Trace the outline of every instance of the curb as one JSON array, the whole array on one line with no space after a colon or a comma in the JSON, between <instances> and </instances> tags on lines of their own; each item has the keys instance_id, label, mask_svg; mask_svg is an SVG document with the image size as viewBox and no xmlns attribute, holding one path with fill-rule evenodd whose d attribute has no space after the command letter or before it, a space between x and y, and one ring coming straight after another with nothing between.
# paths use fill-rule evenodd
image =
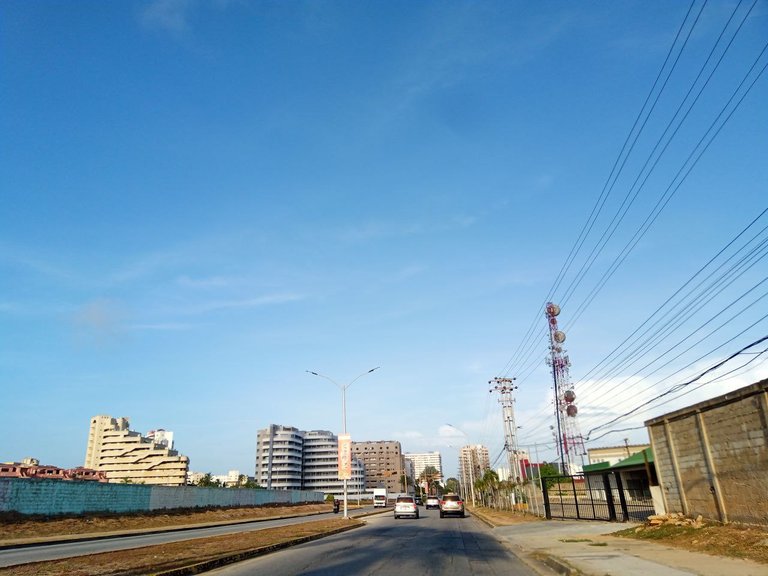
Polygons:
<instances>
[{"instance_id":1,"label":"curb","mask_svg":"<svg viewBox=\"0 0 768 576\"><path fill-rule=\"evenodd\" d=\"M537 562L540 562L563 576L578 576L583 573L572 567L565 561L557 557L541 552L531 553L531 557L535 558Z\"/></svg>"},{"instance_id":2,"label":"curb","mask_svg":"<svg viewBox=\"0 0 768 576\"><path fill-rule=\"evenodd\" d=\"M508 542L505 544L519 553L518 557L535 570L539 572L537 564L542 564L561 575L566 576L578 576L582 573L572 567L565 561L555 556L542 552L534 552ZM472 516L479 520L493 530L497 525L477 510L471 509Z\"/></svg>"},{"instance_id":3,"label":"curb","mask_svg":"<svg viewBox=\"0 0 768 576\"><path fill-rule=\"evenodd\" d=\"M235 554L222 556L214 559L178 568L152 573L151 576L187 576L202 573L210 570L216 568L250 559L297 545L309 542L333 535L345 532L366 525L363 523L352 526L343 527L323 533L299 538L278 544L263 547Z\"/></svg>"}]
</instances>

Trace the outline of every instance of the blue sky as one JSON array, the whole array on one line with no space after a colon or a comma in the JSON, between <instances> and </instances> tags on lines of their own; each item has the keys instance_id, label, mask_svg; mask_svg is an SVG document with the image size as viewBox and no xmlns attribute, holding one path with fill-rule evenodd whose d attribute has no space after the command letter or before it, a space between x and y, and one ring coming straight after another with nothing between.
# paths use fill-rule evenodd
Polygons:
<instances>
[{"instance_id":1,"label":"blue sky","mask_svg":"<svg viewBox=\"0 0 768 576\"><path fill-rule=\"evenodd\" d=\"M163 0L126 2L8 1L0 4L0 214L0 461L32 456L59 466L82 465L91 415L129 416L134 430L169 429L195 471L253 470L256 430L272 423L341 431L341 392L305 370L317 371L343 384L379 365L347 390L348 428L354 440L399 439L405 451L441 451L447 471L455 474L457 447L467 442L487 444L493 460L503 446L501 408L486 383L495 376L517 377L516 410L521 442L551 461L551 388L545 339L525 335L545 329L543 306L549 296L560 304L584 433L698 373L768 333L764 261L758 255L738 278L684 312L671 312L667 339L598 376L601 361L768 206L768 85L749 67L766 65L767 2L684 2L249 2L233 0ZM564 281L550 292L596 202L690 8L687 43ZM768 376L763 355L754 354L752 363L677 400L600 430L635 428L648 418ZM646 233L582 313L575 313L667 189L675 191ZM687 103L715 70L667 146L664 130L731 15L732 21ZM746 76L742 99L689 173L684 162ZM631 191L638 195L580 283L568 287ZM641 429L608 434L588 447L645 440ZM716 69L715 64L742 19L743 23ZM767 225L763 214L749 234Z\"/></svg>"}]
</instances>

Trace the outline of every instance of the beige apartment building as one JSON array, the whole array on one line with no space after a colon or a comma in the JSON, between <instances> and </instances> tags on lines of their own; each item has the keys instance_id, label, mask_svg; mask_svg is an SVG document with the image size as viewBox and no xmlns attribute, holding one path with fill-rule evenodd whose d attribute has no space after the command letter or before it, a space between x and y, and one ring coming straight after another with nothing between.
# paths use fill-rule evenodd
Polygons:
<instances>
[{"instance_id":1,"label":"beige apartment building","mask_svg":"<svg viewBox=\"0 0 768 576\"><path fill-rule=\"evenodd\" d=\"M490 470L490 462L488 448L480 444L475 445L468 445L461 447L459 455L459 480L465 500L473 489L475 481L482 477L486 470Z\"/></svg>"},{"instance_id":2,"label":"beige apartment building","mask_svg":"<svg viewBox=\"0 0 768 576\"><path fill-rule=\"evenodd\" d=\"M115 418L103 415L91 418L85 463L85 467L104 472L111 483L125 482L158 485L167 485L176 486L185 485L189 466L189 459L170 447L155 441L129 429L129 420L125 418Z\"/></svg>"},{"instance_id":3,"label":"beige apartment building","mask_svg":"<svg viewBox=\"0 0 768 576\"><path fill-rule=\"evenodd\" d=\"M354 458L363 462L365 470L365 489L370 492L374 488L385 487L390 494L395 493L406 492L408 488L403 486L404 468L404 461L400 441L366 441L366 442L352 442L352 454Z\"/></svg>"}]
</instances>

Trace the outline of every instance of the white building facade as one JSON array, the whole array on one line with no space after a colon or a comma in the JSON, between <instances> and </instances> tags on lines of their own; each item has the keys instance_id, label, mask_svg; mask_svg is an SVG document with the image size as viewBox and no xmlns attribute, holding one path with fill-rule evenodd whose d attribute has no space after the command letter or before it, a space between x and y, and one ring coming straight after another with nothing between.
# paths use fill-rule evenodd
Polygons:
<instances>
[{"instance_id":1,"label":"white building facade","mask_svg":"<svg viewBox=\"0 0 768 576\"><path fill-rule=\"evenodd\" d=\"M439 478L443 480L443 472L441 454L435 451L436 452L418 453L404 453L404 459L411 462L413 466L413 478L416 482L428 466L434 467L437 470Z\"/></svg>"},{"instance_id":2,"label":"white building facade","mask_svg":"<svg viewBox=\"0 0 768 576\"><path fill-rule=\"evenodd\" d=\"M258 484L267 489L302 490L303 449L304 439L304 433L296 428L273 424L266 428L258 431L257 440L255 477Z\"/></svg>"},{"instance_id":3,"label":"white building facade","mask_svg":"<svg viewBox=\"0 0 768 576\"><path fill-rule=\"evenodd\" d=\"M330 431L302 431L297 428L273 424L257 432L256 471L256 481L263 487L270 489L288 489L317 491L335 495L343 495L343 481L338 479L338 438ZM356 459L352 459L352 477L347 483L347 493L352 495L364 492L365 482L365 472L363 463Z\"/></svg>"}]
</instances>

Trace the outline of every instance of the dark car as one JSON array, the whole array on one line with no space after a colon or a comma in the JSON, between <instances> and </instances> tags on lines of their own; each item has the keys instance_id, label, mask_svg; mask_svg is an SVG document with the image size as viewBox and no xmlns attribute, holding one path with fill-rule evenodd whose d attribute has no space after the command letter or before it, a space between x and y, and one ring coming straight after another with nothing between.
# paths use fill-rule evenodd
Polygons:
<instances>
[{"instance_id":1,"label":"dark car","mask_svg":"<svg viewBox=\"0 0 768 576\"><path fill-rule=\"evenodd\" d=\"M447 515L457 515L461 517L465 517L464 503L458 495L454 494L447 494L439 501L440 517L443 518Z\"/></svg>"},{"instance_id":2,"label":"dark car","mask_svg":"<svg viewBox=\"0 0 768 576\"><path fill-rule=\"evenodd\" d=\"M418 506L422 506L423 504L423 502L420 496L415 496L414 498L415 502Z\"/></svg>"}]
</instances>

